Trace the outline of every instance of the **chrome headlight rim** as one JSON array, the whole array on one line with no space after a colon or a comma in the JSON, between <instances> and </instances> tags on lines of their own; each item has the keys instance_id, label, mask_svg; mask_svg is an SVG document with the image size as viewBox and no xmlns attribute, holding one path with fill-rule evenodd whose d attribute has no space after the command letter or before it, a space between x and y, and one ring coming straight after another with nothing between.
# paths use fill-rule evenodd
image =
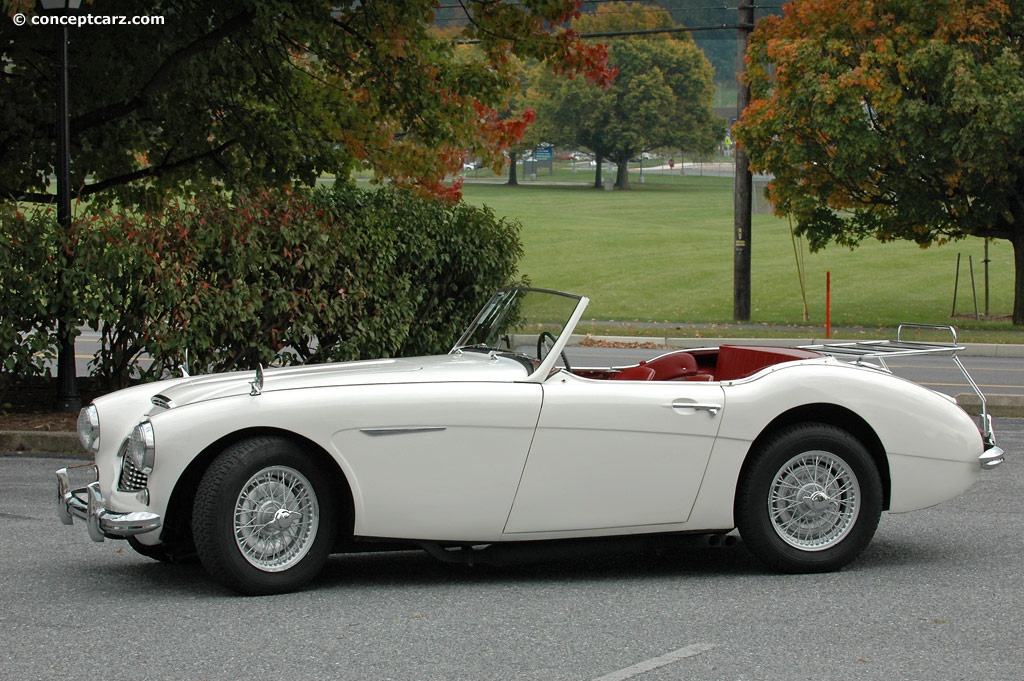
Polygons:
<instances>
[{"instance_id":1,"label":"chrome headlight rim","mask_svg":"<svg viewBox=\"0 0 1024 681\"><path fill-rule=\"evenodd\" d=\"M90 404L80 410L76 428L78 439L87 452L95 452L99 450L100 424L98 410L94 404Z\"/></svg>"},{"instance_id":2,"label":"chrome headlight rim","mask_svg":"<svg viewBox=\"0 0 1024 681\"><path fill-rule=\"evenodd\" d=\"M155 433L151 422L147 420L141 422L134 427L129 437L126 455L130 457L133 465L140 472L147 475L152 473L155 457Z\"/></svg>"}]
</instances>

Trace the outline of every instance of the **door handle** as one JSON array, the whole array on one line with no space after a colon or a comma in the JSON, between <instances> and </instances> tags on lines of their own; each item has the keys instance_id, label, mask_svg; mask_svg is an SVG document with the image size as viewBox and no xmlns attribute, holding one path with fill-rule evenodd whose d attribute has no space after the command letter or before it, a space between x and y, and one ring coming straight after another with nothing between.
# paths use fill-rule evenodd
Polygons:
<instances>
[{"instance_id":1,"label":"door handle","mask_svg":"<svg viewBox=\"0 0 1024 681\"><path fill-rule=\"evenodd\" d=\"M717 415L722 408L722 404L712 403L703 403L691 402L683 400L676 400L671 405L674 410L679 410L686 409L706 411L713 417Z\"/></svg>"}]
</instances>

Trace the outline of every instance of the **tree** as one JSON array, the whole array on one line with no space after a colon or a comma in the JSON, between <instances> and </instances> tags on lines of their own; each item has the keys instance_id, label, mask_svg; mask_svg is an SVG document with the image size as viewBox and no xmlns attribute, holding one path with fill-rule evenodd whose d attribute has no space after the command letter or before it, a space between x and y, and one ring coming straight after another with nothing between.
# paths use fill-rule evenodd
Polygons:
<instances>
[{"instance_id":1,"label":"tree","mask_svg":"<svg viewBox=\"0 0 1024 681\"><path fill-rule=\"evenodd\" d=\"M542 79L537 86L542 96L537 106L539 116L552 130L554 138L583 145L593 151L599 159L606 158L618 165L616 187L629 189L628 161L646 149L661 146L672 146L703 152L711 151L721 136L725 124L712 113L713 75L709 62L686 34L616 37L609 45L609 63L619 71L614 82L606 91L577 80L561 81ZM581 34L674 27L668 12L635 3L611 3L598 6L596 13L582 16L573 23Z\"/></svg>"},{"instance_id":2,"label":"tree","mask_svg":"<svg viewBox=\"0 0 1024 681\"><path fill-rule=\"evenodd\" d=\"M523 116L530 124L517 142L509 145L506 150L507 156L506 160L508 171L507 185L514 186L518 185L518 162L528 150L534 149L543 139L542 132L536 125L532 125L535 120L535 110L529 104L527 100L529 83L536 78L539 71L546 70L544 66L539 64L534 64L530 66L521 65L519 71L521 75L520 82L520 89L510 101L509 107L502 117L516 117ZM505 168L494 168L498 175Z\"/></svg>"},{"instance_id":3,"label":"tree","mask_svg":"<svg viewBox=\"0 0 1024 681\"><path fill-rule=\"evenodd\" d=\"M106 203L157 205L168 194L201 192L222 187L247 189L290 182L312 183L323 172L346 176L355 166L371 167L380 177L442 195L445 175L457 172L466 153L497 161L503 148L520 137L526 124L522 117L498 119L517 83L514 55L544 60L562 72L604 82L610 78L602 46L584 45L564 24L577 15L580 0L526 0L516 3L465 0L461 40L479 41L478 59L461 59L457 43L432 28L435 0L107 0L93 4L87 0L76 16L92 19L88 25L70 27L72 160L75 195ZM53 201L47 190L54 154L54 27L39 24L32 0L4 0L4 15L28 17L25 26L6 18L0 28L0 198L42 202ZM116 25L105 23L114 17L162 19L160 25Z\"/></svg>"},{"instance_id":4,"label":"tree","mask_svg":"<svg viewBox=\"0 0 1024 681\"><path fill-rule=\"evenodd\" d=\"M999 0L854 0L842 3L820 0L793 0L783 15L762 21L752 35L747 58L752 100L736 129L738 140L747 148L753 170L775 175L767 193L778 214L791 216L816 251L831 242L853 248L867 238L912 240L924 247L970 236L1007 239L1013 243L1016 275L1013 323L1024 324L1024 112L1023 5Z\"/></svg>"}]
</instances>

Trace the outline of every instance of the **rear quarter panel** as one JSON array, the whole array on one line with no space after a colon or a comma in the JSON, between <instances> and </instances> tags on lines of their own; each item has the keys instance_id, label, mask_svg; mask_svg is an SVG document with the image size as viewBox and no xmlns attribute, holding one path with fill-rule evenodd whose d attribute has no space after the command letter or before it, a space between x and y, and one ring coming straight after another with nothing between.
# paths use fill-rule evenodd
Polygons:
<instances>
[{"instance_id":1,"label":"rear quarter panel","mask_svg":"<svg viewBox=\"0 0 1024 681\"><path fill-rule=\"evenodd\" d=\"M837 405L858 415L874 430L884 448L891 481L891 512L902 512L927 507L956 496L976 481L981 471L976 460L983 448L978 428L970 416L946 398L909 381L875 370L826 359L773 366L747 379L722 383L727 397L721 427L691 522L710 524L731 516L736 482L753 442L784 414L815 404Z\"/></svg>"}]
</instances>

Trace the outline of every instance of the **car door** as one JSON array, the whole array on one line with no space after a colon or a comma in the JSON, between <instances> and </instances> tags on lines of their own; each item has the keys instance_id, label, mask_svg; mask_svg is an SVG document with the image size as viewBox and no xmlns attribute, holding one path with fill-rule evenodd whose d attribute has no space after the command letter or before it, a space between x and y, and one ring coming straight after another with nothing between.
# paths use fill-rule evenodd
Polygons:
<instances>
[{"instance_id":1,"label":"car door","mask_svg":"<svg viewBox=\"0 0 1024 681\"><path fill-rule=\"evenodd\" d=\"M583 531L684 523L690 515L721 421L725 393L718 383L675 381L620 381L588 380L561 372L544 383L544 399L537 429L505 530L506 534Z\"/></svg>"},{"instance_id":2,"label":"car door","mask_svg":"<svg viewBox=\"0 0 1024 681\"><path fill-rule=\"evenodd\" d=\"M339 410L339 420L351 425L336 432L332 442L344 462L355 501L356 534L365 536L478 541L500 537L529 451L542 400L542 385L505 382L469 382L366 386L358 390L359 399Z\"/></svg>"}]
</instances>

